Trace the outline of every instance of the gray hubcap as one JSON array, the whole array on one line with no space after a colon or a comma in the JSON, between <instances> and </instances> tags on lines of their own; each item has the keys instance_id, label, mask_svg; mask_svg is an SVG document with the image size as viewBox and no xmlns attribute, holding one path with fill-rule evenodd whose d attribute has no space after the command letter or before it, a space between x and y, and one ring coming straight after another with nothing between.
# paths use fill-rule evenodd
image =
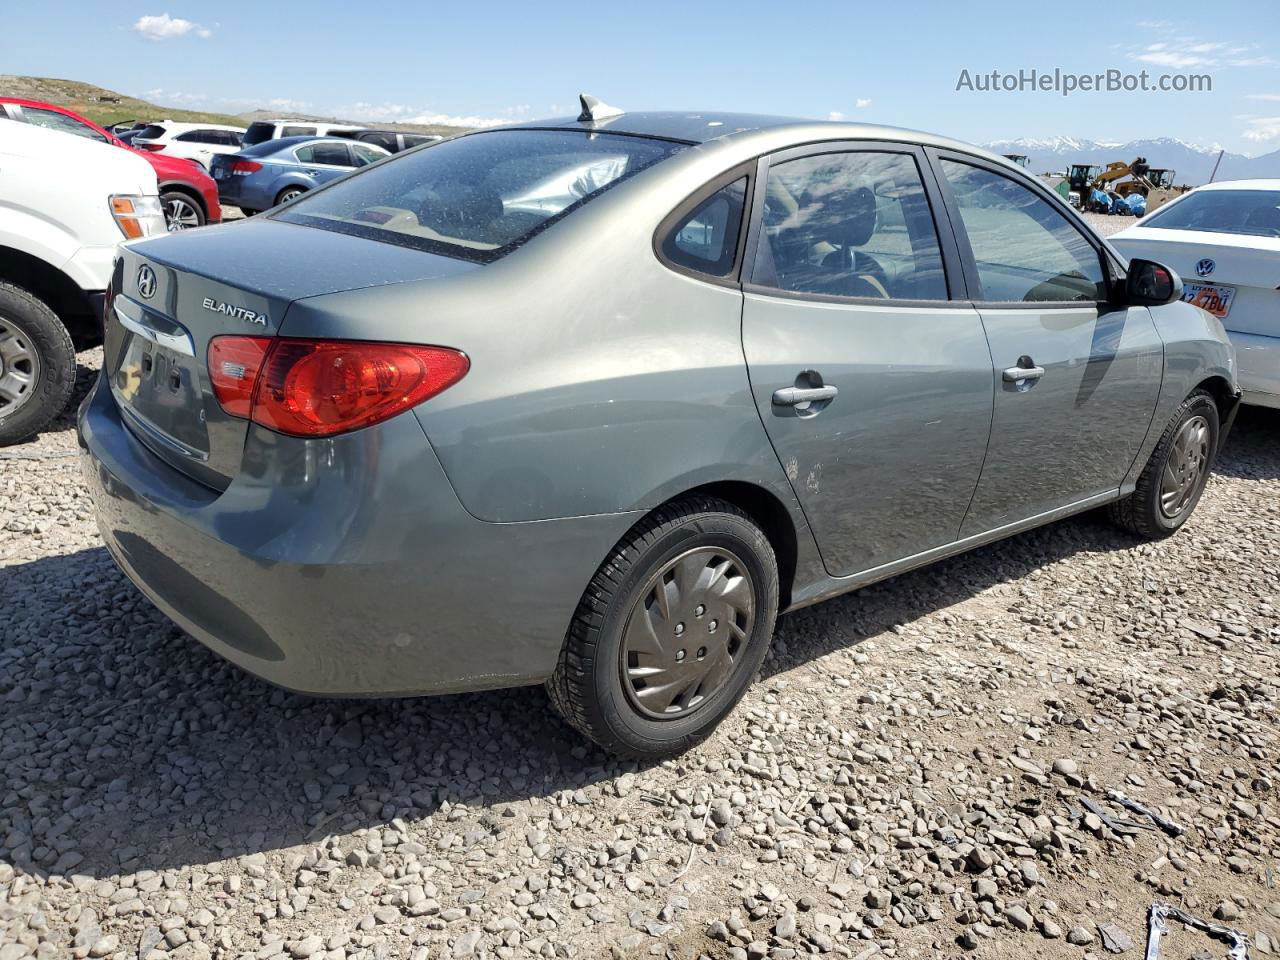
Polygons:
<instances>
[{"instance_id":1,"label":"gray hubcap","mask_svg":"<svg viewBox=\"0 0 1280 960\"><path fill-rule=\"evenodd\" d=\"M621 657L622 684L633 706L645 716L661 719L679 718L704 705L730 679L750 637L755 615L755 594L749 570L735 554L719 546L693 549L667 562L650 580L630 613L624 629Z\"/></svg>"},{"instance_id":2,"label":"gray hubcap","mask_svg":"<svg viewBox=\"0 0 1280 960\"><path fill-rule=\"evenodd\" d=\"M30 339L18 325L4 316L0 316L0 419L11 415L28 402L34 391L39 377L39 358Z\"/></svg>"},{"instance_id":3,"label":"gray hubcap","mask_svg":"<svg viewBox=\"0 0 1280 960\"><path fill-rule=\"evenodd\" d=\"M186 200L179 198L174 198L165 203L165 214L168 231L175 232L200 226L198 213L193 204Z\"/></svg>"},{"instance_id":4,"label":"gray hubcap","mask_svg":"<svg viewBox=\"0 0 1280 960\"><path fill-rule=\"evenodd\" d=\"M1183 513L1194 496L1207 469L1211 436L1207 419L1202 416L1195 416L1182 425L1174 440L1161 478L1160 503L1162 512L1168 519L1175 519Z\"/></svg>"}]
</instances>

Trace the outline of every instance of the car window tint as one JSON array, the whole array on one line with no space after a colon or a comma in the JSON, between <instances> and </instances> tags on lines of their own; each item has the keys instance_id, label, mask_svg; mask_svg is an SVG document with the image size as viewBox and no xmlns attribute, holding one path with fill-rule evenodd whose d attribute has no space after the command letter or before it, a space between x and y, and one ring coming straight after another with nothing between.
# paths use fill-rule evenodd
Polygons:
<instances>
[{"instance_id":1,"label":"car window tint","mask_svg":"<svg viewBox=\"0 0 1280 960\"><path fill-rule=\"evenodd\" d=\"M281 220L481 262L497 259L608 189L684 148L683 144L637 136L573 130L498 130L458 137L369 170L309 196L276 215Z\"/></svg>"},{"instance_id":2,"label":"car window tint","mask_svg":"<svg viewBox=\"0 0 1280 960\"><path fill-rule=\"evenodd\" d=\"M317 132L315 126L284 126L279 134L279 138L284 138L294 136L313 135Z\"/></svg>"},{"instance_id":3,"label":"car window tint","mask_svg":"<svg viewBox=\"0 0 1280 960\"><path fill-rule=\"evenodd\" d=\"M428 142L432 142L439 138L428 136L424 136L405 134L403 140L405 149L419 145Z\"/></svg>"},{"instance_id":4,"label":"car window tint","mask_svg":"<svg viewBox=\"0 0 1280 960\"><path fill-rule=\"evenodd\" d=\"M240 146L242 135L234 131L215 131L218 138L216 142L228 146Z\"/></svg>"},{"instance_id":5,"label":"car window tint","mask_svg":"<svg viewBox=\"0 0 1280 960\"><path fill-rule=\"evenodd\" d=\"M983 300L997 302L1095 301L1106 298L1105 280L1098 252L1058 209L1027 187L1006 177L966 163L943 159L942 169L952 188L963 225L974 255Z\"/></svg>"},{"instance_id":6,"label":"car window tint","mask_svg":"<svg viewBox=\"0 0 1280 960\"><path fill-rule=\"evenodd\" d=\"M358 138L363 142L375 144L391 152L395 152L397 149L396 134L374 133L370 134L363 134Z\"/></svg>"},{"instance_id":7,"label":"car window tint","mask_svg":"<svg viewBox=\"0 0 1280 960\"><path fill-rule=\"evenodd\" d=\"M309 163L351 167L352 163L345 144L327 143L315 143L300 147L297 151L298 160L303 163Z\"/></svg>"},{"instance_id":8,"label":"car window tint","mask_svg":"<svg viewBox=\"0 0 1280 960\"><path fill-rule=\"evenodd\" d=\"M737 254L747 181L744 177L720 189L704 200L685 218L668 233L663 242L663 254L673 263L713 276L725 276L733 270Z\"/></svg>"},{"instance_id":9,"label":"car window tint","mask_svg":"<svg viewBox=\"0 0 1280 960\"><path fill-rule=\"evenodd\" d=\"M354 162L357 167L362 167L383 158L385 154L362 143L354 143L351 148L354 155Z\"/></svg>"},{"instance_id":10,"label":"car window tint","mask_svg":"<svg viewBox=\"0 0 1280 960\"><path fill-rule=\"evenodd\" d=\"M1211 190L1191 193L1157 211L1143 223L1143 227L1177 230L1190 230L1275 238L1280 237L1280 190Z\"/></svg>"},{"instance_id":11,"label":"car window tint","mask_svg":"<svg viewBox=\"0 0 1280 960\"><path fill-rule=\"evenodd\" d=\"M136 134L136 138L147 140L158 139L164 137L166 130L163 126L151 124L145 127Z\"/></svg>"},{"instance_id":12,"label":"car window tint","mask_svg":"<svg viewBox=\"0 0 1280 960\"><path fill-rule=\"evenodd\" d=\"M107 142L107 138L89 126L61 113L32 107L23 107L23 114L27 121L34 125L69 133L100 142Z\"/></svg>"},{"instance_id":13,"label":"car window tint","mask_svg":"<svg viewBox=\"0 0 1280 960\"><path fill-rule=\"evenodd\" d=\"M179 135L173 138L176 141L182 142L205 143L211 142L210 137L210 132L202 130L194 130Z\"/></svg>"},{"instance_id":14,"label":"car window tint","mask_svg":"<svg viewBox=\"0 0 1280 960\"><path fill-rule=\"evenodd\" d=\"M792 292L885 299L946 300L947 286L935 227L915 158L903 153L860 151L806 157L769 166L760 238L752 282Z\"/></svg>"},{"instance_id":15,"label":"car window tint","mask_svg":"<svg viewBox=\"0 0 1280 960\"><path fill-rule=\"evenodd\" d=\"M243 146L251 146L271 140L276 138L275 124L259 121L251 124L244 134L241 142Z\"/></svg>"}]
</instances>

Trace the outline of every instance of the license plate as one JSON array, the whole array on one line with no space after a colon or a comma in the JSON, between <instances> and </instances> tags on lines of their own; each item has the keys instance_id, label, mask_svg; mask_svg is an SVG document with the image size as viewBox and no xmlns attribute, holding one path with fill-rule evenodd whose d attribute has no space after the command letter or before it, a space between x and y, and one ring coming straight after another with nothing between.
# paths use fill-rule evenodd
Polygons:
<instances>
[{"instance_id":1,"label":"license plate","mask_svg":"<svg viewBox=\"0 0 1280 960\"><path fill-rule=\"evenodd\" d=\"M1220 319L1227 317L1236 291L1235 287L1194 283L1184 283L1183 300L1204 309Z\"/></svg>"},{"instance_id":2,"label":"license plate","mask_svg":"<svg viewBox=\"0 0 1280 960\"><path fill-rule=\"evenodd\" d=\"M214 172L214 178L220 180L229 179L230 175L229 169L224 167L219 167Z\"/></svg>"}]
</instances>

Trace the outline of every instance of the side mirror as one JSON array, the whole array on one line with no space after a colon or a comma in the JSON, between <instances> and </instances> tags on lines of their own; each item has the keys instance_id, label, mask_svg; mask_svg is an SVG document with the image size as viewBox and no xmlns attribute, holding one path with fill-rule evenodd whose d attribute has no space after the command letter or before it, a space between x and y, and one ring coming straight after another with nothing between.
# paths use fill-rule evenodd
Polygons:
<instances>
[{"instance_id":1,"label":"side mirror","mask_svg":"<svg viewBox=\"0 0 1280 960\"><path fill-rule=\"evenodd\" d=\"M1169 303L1181 298L1183 290L1182 280L1172 269L1153 261L1137 258L1130 260L1125 283L1125 300L1127 305L1140 306L1157 306Z\"/></svg>"}]
</instances>

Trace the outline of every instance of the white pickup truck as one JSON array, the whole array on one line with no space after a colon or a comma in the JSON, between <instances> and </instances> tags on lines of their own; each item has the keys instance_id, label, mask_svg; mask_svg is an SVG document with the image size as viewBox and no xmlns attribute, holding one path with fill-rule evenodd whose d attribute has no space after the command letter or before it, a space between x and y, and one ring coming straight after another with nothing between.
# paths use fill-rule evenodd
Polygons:
<instances>
[{"instance_id":1,"label":"white pickup truck","mask_svg":"<svg viewBox=\"0 0 1280 960\"><path fill-rule=\"evenodd\" d=\"M71 394L76 374L76 351L101 343L103 297L111 276L116 248L121 241L166 231L154 169L143 158L128 151L27 124L0 119L0 445L17 442L41 430L63 410Z\"/></svg>"}]
</instances>

